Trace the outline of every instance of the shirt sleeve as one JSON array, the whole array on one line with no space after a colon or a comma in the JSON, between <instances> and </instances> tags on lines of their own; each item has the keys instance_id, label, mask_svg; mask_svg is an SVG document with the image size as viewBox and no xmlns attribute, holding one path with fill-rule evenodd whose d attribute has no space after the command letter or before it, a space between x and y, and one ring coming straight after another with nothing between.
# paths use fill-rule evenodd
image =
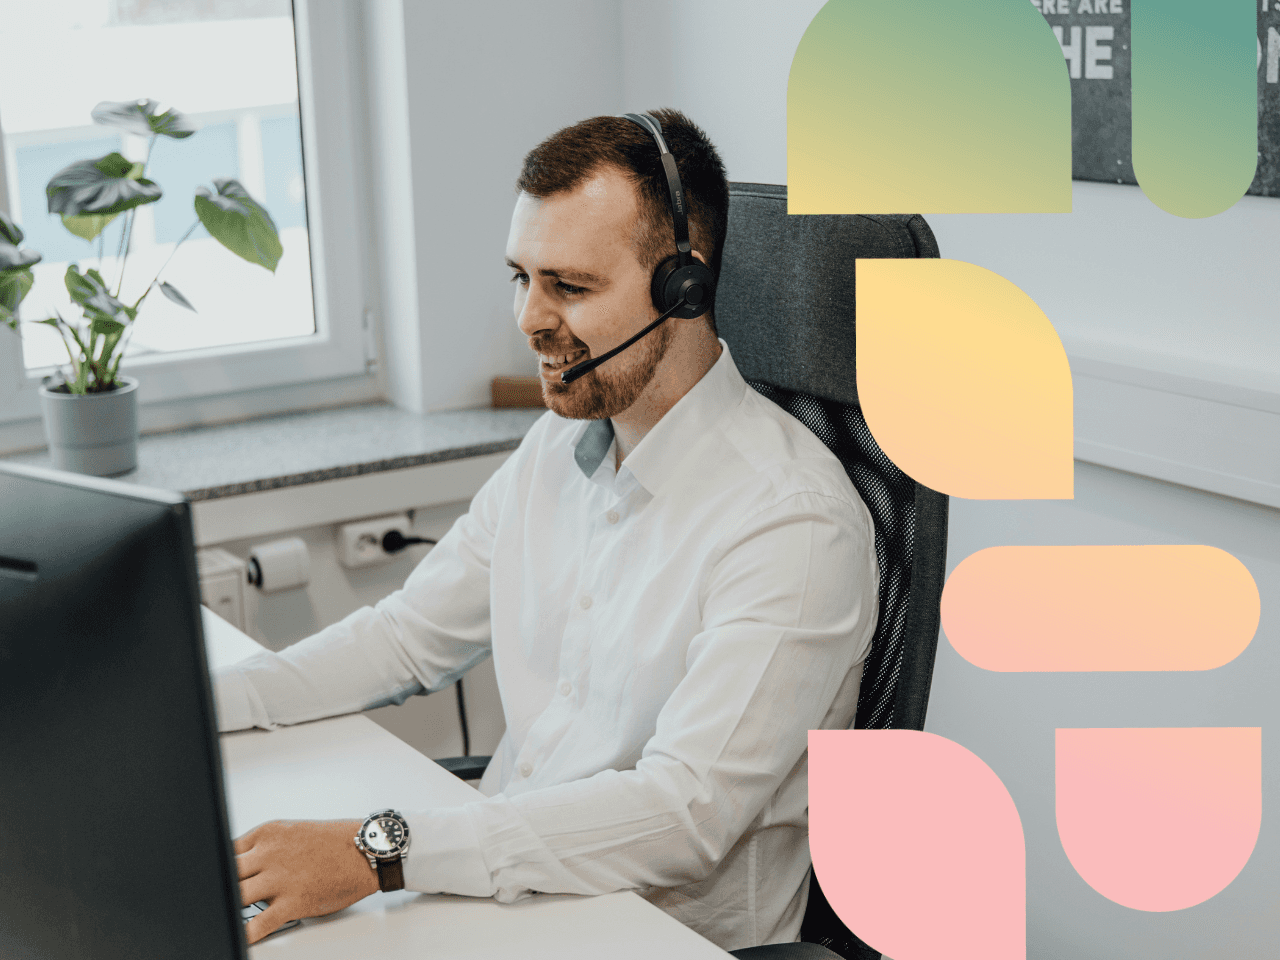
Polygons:
<instances>
[{"instance_id":1,"label":"shirt sleeve","mask_svg":"<svg viewBox=\"0 0 1280 960\"><path fill-rule=\"evenodd\" d=\"M258 726L266 729L403 702L411 695L445 688L490 653L490 567L497 518L516 467L514 454L489 478L473 500L469 510L425 556L402 587L372 607L364 607L318 633L279 652L264 652L215 673L213 684L219 732Z\"/></svg>"},{"instance_id":2,"label":"shirt sleeve","mask_svg":"<svg viewBox=\"0 0 1280 960\"><path fill-rule=\"evenodd\" d=\"M814 493L797 494L746 521L713 560L702 585L703 627L688 646L686 673L658 715L655 732L633 770L606 770L586 779L507 796L502 794L459 807L406 813L421 850L405 861L406 886L415 890L515 900L534 892L589 894L690 884L709 876L806 753L808 729L822 727L842 685L866 656L877 617L877 572L870 518L862 505Z\"/></svg>"}]
</instances>

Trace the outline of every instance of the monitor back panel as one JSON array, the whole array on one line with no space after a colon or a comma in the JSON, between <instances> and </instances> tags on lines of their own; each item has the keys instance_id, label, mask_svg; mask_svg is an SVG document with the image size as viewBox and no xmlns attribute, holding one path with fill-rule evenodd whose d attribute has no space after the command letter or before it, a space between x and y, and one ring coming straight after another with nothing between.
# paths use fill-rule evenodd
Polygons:
<instances>
[{"instance_id":1,"label":"monitor back panel","mask_svg":"<svg viewBox=\"0 0 1280 960\"><path fill-rule=\"evenodd\" d=\"M224 960L245 956L201 625L189 508L178 496L129 494L130 487L103 481L56 481L0 470L0 956L8 960L112 960L145 956Z\"/></svg>"}]
</instances>

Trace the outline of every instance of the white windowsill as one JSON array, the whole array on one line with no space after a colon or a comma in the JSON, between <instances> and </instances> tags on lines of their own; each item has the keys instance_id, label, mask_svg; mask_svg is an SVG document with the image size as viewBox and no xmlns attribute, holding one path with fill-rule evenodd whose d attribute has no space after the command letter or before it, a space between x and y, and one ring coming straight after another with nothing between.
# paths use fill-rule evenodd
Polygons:
<instances>
[{"instance_id":1,"label":"white windowsill","mask_svg":"<svg viewBox=\"0 0 1280 960\"><path fill-rule=\"evenodd\" d=\"M158 433L140 438L137 470L115 479L144 486L180 491L192 501L197 546L208 545L377 514L468 500L519 444L527 430L545 409L473 409L418 415L378 402L340 408L308 411L231 424ZM7 457L8 463L50 467L48 452L42 450Z\"/></svg>"}]
</instances>

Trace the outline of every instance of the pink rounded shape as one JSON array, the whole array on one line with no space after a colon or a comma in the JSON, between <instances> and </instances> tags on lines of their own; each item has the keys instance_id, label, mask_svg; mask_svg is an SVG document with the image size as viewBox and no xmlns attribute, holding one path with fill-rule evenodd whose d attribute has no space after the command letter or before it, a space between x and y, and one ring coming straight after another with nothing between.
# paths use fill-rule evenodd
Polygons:
<instances>
[{"instance_id":1,"label":"pink rounded shape","mask_svg":"<svg viewBox=\"0 0 1280 960\"><path fill-rule=\"evenodd\" d=\"M1067 856L1080 876L1096 891L1120 905L1147 911L1171 911L1194 906L1217 894L1235 879L1253 852L1261 823L1261 729L1257 728L1056 729L1056 812L1059 835Z\"/></svg>"},{"instance_id":2,"label":"pink rounded shape","mask_svg":"<svg viewBox=\"0 0 1280 960\"><path fill-rule=\"evenodd\" d=\"M1025 849L1020 816L1004 784L980 758L956 743L933 734L907 730L809 731L810 843L815 872L834 911L847 926L872 947L897 960L1026 960Z\"/></svg>"}]
</instances>

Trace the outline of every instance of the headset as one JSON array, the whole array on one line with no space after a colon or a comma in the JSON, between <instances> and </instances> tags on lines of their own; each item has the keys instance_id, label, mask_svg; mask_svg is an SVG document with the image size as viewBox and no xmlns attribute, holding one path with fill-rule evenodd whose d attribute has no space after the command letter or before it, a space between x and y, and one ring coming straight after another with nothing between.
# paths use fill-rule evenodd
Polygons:
<instances>
[{"instance_id":1,"label":"headset","mask_svg":"<svg viewBox=\"0 0 1280 960\"><path fill-rule=\"evenodd\" d=\"M685 197L676 162L665 141L660 123L648 113L630 113L621 116L646 130L656 142L667 181L677 254L664 260L655 270L651 283L651 297L660 314L672 311L670 315L679 319L693 319L709 311L714 293L715 278L709 267L691 255ZM674 310L682 299L685 305Z\"/></svg>"},{"instance_id":2,"label":"headset","mask_svg":"<svg viewBox=\"0 0 1280 960\"><path fill-rule=\"evenodd\" d=\"M677 254L662 261L655 269L650 287L652 301L660 316L633 337L599 357L561 372L561 383L568 383L584 375L639 340L668 318L693 319L703 315L710 309L714 296L715 278L711 268L691 255L685 197L676 162L663 137L661 124L649 113L627 113L620 117L638 125L652 136L658 148L668 187Z\"/></svg>"}]
</instances>

